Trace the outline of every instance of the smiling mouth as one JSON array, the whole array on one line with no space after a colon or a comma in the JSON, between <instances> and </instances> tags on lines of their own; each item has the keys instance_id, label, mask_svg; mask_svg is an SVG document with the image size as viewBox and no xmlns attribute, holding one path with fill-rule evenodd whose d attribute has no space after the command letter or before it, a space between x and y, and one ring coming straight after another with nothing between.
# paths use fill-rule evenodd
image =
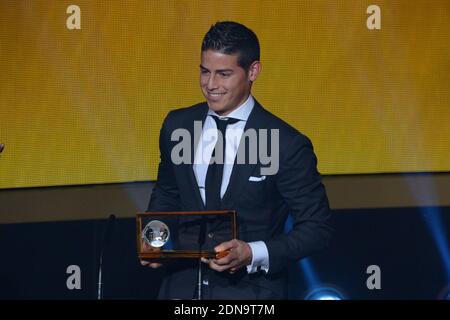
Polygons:
<instances>
[{"instance_id":1,"label":"smiling mouth","mask_svg":"<svg viewBox=\"0 0 450 320\"><path fill-rule=\"evenodd\" d=\"M212 93L208 92L208 95L212 97L219 97L225 95L225 93Z\"/></svg>"}]
</instances>

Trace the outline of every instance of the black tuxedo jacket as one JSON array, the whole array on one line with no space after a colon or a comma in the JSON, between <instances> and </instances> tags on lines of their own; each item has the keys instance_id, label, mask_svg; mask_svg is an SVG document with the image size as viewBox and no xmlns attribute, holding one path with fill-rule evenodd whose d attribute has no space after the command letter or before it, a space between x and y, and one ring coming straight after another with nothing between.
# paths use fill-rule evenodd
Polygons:
<instances>
[{"instance_id":1,"label":"black tuxedo jacket","mask_svg":"<svg viewBox=\"0 0 450 320\"><path fill-rule=\"evenodd\" d=\"M221 273L208 269L205 277L209 283L204 290L204 297L211 299L283 299L287 297L287 270L289 264L323 249L328 246L331 230L327 223L330 213L327 197L320 175L317 170L317 161L310 140L292 127L263 108L256 100L254 107L247 121L245 129L268 129L270 138L270 129L279 129L279 169L275 175L266 175L264 179L248 179L252 177L261 177L260 169L264 166L258 156L257 163L234 164L228 187L222 201L222 209L236 210L238 218L238 239L248 242L264 241L268 249L270 268L267 274L263 271L247 275L246 267L233 274L226 272ZM193 170L193 163L197 141L191 140L191 151L188 155L191 159L189 164L173 164L171 160L172 148L180 141L171 141L171 135L174 130L182 128L188 130L194 138L194 120L204 123L209 108L205 102L190 107L171 111L165 119L160 134L160 161L157 180L151 196L148 211L194 211L205 210ZM193 299L195 290L197 277L197 261L185 260L174 263L168 263L165 267L166 276L163 280L159 297L165 299ZM289 214L293 217L293 228L288 234L284 233L285 222ZM215 247L214 239L207 237L211 247ZM208 233L213 234L212 230L213 226L208 226ZM244 147L242 139L239 148ZM192 229L194 235L199 230Z\"/></svg>"}]
</instances>

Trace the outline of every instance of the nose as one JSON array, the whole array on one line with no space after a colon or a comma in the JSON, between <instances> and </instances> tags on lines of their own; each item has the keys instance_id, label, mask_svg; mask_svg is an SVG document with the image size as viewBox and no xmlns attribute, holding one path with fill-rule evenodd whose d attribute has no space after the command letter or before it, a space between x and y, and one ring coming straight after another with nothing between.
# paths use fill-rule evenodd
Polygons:
<instances>
[{"instance_id":1,"label":"nose","mask_svg":"<svg viewBox=\"0 0 450 320\"><path fill-rule=\"evenodd\" d=\"M207 89L208 91L212 91L218 88L218 83L215 75L214 74L210 74L207 81Z\"/></svg>"}]
</instances>

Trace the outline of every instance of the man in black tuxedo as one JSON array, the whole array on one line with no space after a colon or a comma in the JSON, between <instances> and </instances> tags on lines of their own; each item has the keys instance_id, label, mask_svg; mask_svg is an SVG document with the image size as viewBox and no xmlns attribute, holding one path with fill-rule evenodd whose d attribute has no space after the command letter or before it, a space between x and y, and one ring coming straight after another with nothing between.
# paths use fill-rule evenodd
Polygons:
<instances>
[{"instance_id":1,"label":"man in black tuxedo","mask_svg":"<svg viewBox=\"0 0 450 320\"><path fill-rule=\"evenodd\" d=\"M148 211L236 210L238 217L238 239L217 243L215 224L208 224L205 228L205 247L214 248L215 252L229 251L225 257L210 260L204 259L202 286L203 299L287 299L287 269L290 264L327 247L331 232L327 222L330 212L326 193L317 169L317 161L310 140L295 129L263 108L251 95L251 87L261 71L259 42L255 34L245 26L234 22L219 22L212 26L205 36L202 45L200 72L200 86L207 101L190 107L171 111L164 121L160 134L160 148L161 156L156 183L151 196ZM187 259L164 265L166 275L161 286L159 299L196 299L197 267L196 261ZM195 138L185 140L191 149L179 152L181 132ZM186 238L197 238L201 228L185 227ZM285 235L284 226L289 213L293 219L293 228ZM156 268L162 265L143 261L142 264Z\"/></svg>"}]
</instances>

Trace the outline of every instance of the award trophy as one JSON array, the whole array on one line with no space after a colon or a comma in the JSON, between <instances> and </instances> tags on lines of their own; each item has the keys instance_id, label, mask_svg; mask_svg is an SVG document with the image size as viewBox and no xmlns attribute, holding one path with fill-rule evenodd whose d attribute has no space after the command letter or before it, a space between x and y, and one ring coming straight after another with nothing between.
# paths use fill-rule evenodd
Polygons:
<instances>
[{"instance_id":1,"label":"award trophy","mask_svg":"<svg viewBox=\"0 0 450 320\"><path fill-rule=\"evenodd\" d=\"M214 247L223 242L237 238L236 217L236 211L198 211L176 212L151 212L139 213L136 215L137 245L138 255L141 260L156 260L178 258L219 258L227 254L227 252L221 253L214 252Z\"/></svg>"}]
</instances>

